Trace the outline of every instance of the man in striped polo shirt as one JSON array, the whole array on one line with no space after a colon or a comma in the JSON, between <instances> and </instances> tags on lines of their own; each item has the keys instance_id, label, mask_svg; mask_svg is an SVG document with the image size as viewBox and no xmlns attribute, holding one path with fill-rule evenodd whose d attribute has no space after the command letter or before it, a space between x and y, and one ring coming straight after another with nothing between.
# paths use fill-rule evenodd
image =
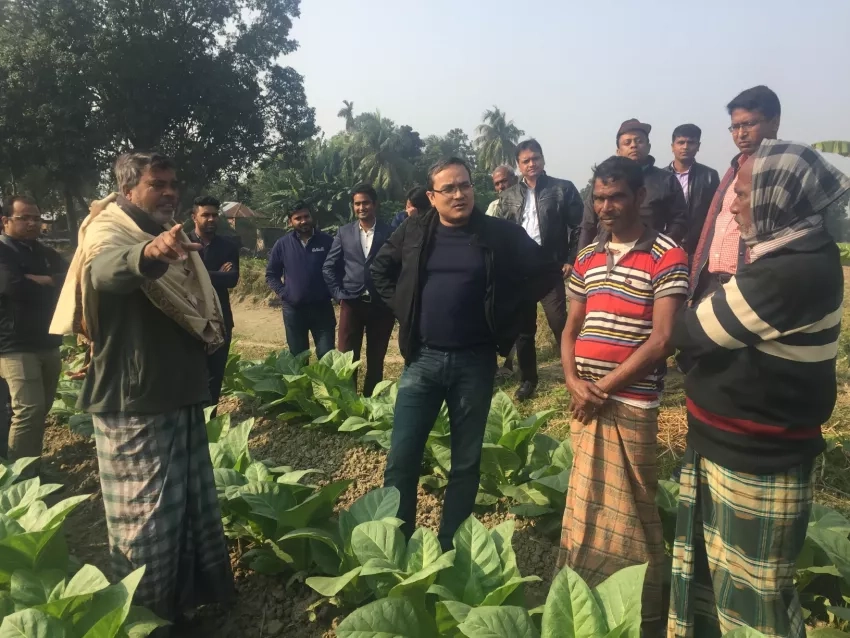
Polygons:
<instances>
[{"instance_id":1,"label":"man in striped polo shirt","mask_svg":"<svg viewBox=\"0 0 850 638\"><path fill-rule=\"evenodd\" d=\"M812 471L814 460L825 448L820 426L829 419L836 401L836 364L843 306L843 275L838 248L825 227L824 215L829 205L850 189L850 181L807 145L764 139L738 171L731 211L752 259L709 297L686 309L676 321L672 342L696 361L687 376L688 446L684 457L673 559L671 599L667 636L679 638L726 634L746 625L766 636L805 638L806 632L795 582L796 562L806 540L813 498Z\"/></svg>"},{"instance_id":2,"label":"man in striped polo shirt","mask_svg":"<svg viewBox=\"0 0 850 638\"><path fill-rule=\"evenodd\" d=\"M626 157L613 157L601 163L594 172L592 204L603 230L598 239L579 253L569 281L570 310L562 341L562 358L567 386L571 394L573 462L563 524L559 565L569 564L592 588L623 567L649 562L643 597L644 630L656 632L662 628L662 579L665 556L662 527L655 501L657 486L657 416L674 317L686 298L688 285L688 255L672 239L642 224L639 210L646 193L641 165Z\"/></svg>"}]
</instances>

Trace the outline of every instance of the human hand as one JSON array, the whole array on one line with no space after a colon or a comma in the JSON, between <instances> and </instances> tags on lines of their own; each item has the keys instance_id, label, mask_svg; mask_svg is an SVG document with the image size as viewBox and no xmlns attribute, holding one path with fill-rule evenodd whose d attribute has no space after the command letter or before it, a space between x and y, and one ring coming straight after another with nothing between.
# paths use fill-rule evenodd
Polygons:
<instances>
[{"instance_id":1,"label":"human hand","mask_svg":"<svg viewBox=\"0 0 850 638\"><path fill-rule=\"evenodd\" d=\"M570 276L573 269L573 266L570 264L564 264L562 267L562 271L563 277L564 279L568 279Z\"/></svg>"},{"instance_id":2,"label":"human hand","mask_svg":"<svg viewBox=\"0 0 850 638\"><path fill-rule=\"evenodd\" d=\"M45 286L54 286L55 283L52 277L47 275L37 275L25 274L24 277L37 284Z\"/></svg>"},{"instance_id":3,"label":"human hand","mask_svg":"<svg viewBox=\"0 0 850 638\"><path fill-rule=\"evenodd\" d=\"M234 269L234 265L230 262L226 262L221 268L221 272L230 272Z\"/></svg>"},{"instance_id":4,"label":"human hand","mask_svg":"<svg viewBox=\"0 0 850 638\"><path fill-rule=\"evenodd\" d=\"M593 417L597 411L604 403L608 399L609 395L593 383L579 378L567 381L567 386L571 394L572 399L571 406L571 410L575 418L584 423L588 423Z\"/></svg>"},{"instance_id":5,"label":"human hand","mask_svg":"<svg viewBox=\"0 0 850 638\"><path fill-rule=\"evenodd\" d=\"M184 242L180 236L182 232L182 226L177 224L169 230L162 233L146 246L144 250L144 257L149 260L165 262L166 263L175 263L187 259L190 252L196 252L202 249L201 244L188 242Z\"/></svg>"}]
</instances>

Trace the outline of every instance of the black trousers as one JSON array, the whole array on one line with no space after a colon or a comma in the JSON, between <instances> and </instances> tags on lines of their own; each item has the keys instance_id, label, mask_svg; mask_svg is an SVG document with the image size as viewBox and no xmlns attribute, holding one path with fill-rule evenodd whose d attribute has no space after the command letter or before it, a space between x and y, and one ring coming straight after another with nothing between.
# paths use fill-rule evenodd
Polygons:
<instances>
[{"instance_id":1,"label":"black trousers","mask_svg":"<svg viewBox=\"0 0 850 638\"><path fill-rule=\"evenodd\" d=\"M536 384L538 380L537 361L535 342L537 327L537 304L527 304L521 311L520 324L520 334L516 343L516 350L521 382L529 381ZM566 324L567 316L565 283L560 278L541 301L549 326L554 335L559 355L562 334Z\"/></svg>"},{"instance_id":2,"label":"black trousers","mask_svg":"<svg viewBox=\"0 0 850 638\"><path fill-rule=\"evenodd\" d=\"M207 357L208 374L209 376L208 386L211 397L210 405L217 406L220 397L222 384L228 358L232 337L232 329L227 329L225 337L225 343L218 349Z\"/></svg>"}]
</instances>

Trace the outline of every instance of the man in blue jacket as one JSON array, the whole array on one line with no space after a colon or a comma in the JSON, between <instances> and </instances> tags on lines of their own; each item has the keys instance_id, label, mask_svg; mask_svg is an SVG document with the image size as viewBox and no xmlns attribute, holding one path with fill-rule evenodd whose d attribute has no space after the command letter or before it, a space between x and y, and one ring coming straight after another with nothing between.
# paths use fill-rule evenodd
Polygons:
<instances>
[{"instance_id":1,"label":"man in blue jacket","mask_svg":"<svg viewBox=\"0 0 850 638\"><path fill-rule=\"evenodd\" d=\"M298 201L288 213L289 221L293 230L277 241L272 249L266 271L266 282L283 303L283 317L287 343L292 354L298 354L309 349L308 333L312 334L317 357L321 358L334 347L334 337L336 321L330 295L323 279L322 267L333 242L331 236L316 229L309 206L304 201Z\"/></svg>"},{"instance_id":2,"label":"man in blue jacket","mask_svg":"<svg viewBox=\"0 0 850 638\"><path fill-rule=\"evenodd\" d=\"M324 279L332 295L340 301L340 322L338 348L341 352L353 351L354 360L359 361L364 333L367 339L366 352L366 375L362 392L368 398L383 376L383 364L395 319L392 312L377 294L374 287L370 270L374 258L393 231L389 225L377 219L377 193L370 184L358 184L352 191L352 205L357 220L340 228L323 268Z\"/></svg>"}]
</instances>

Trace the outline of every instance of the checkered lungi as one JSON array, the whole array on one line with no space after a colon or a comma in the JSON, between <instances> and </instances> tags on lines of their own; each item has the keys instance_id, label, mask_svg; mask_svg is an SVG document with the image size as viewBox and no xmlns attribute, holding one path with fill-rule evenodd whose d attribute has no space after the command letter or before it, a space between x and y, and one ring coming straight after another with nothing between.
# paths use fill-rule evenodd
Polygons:
<instances>
[{"instance_id":1,"label":"checkered lungi","mask_svg":"<svg viewBox=\"0 0 850 638\"><path fill-rule=\"evenodd\" d=\"M739 627L748 626L769 637L804 638L806 634L798 595L794 584L795 564L805 541L812 503L811 464L799 466L783 473L756 475L728 470L706 459L688 447L682 468L667 636L678 638L697 638L723 635Z\"/></svg>"},{"instance_id":2,"label":"checkered lungi","mask_svg":"<svg viewBox=\"0 0 850 638\"><path fill-rule=\"evenodd\" d=\"M116 578L122 578L144 564L146 569L133 601L150 609L164 619L172 620L183 610L207 603L227 600L234 593L233 577L217 499L202 407L191 406L164 414L152 415L107 414L93 415L100 478L109 536L110 551Z\"/></svg>"},{"instance_id":3,"label":"checkered lungi","mask_svg":"<svg viewBox=\"0 0 850 638\"><path fill-rule=\"evenodd\" d=\"M657 408L643 409L608 400L588 426L573 419L571 430L574 459L567 494L558 562L558 566L568 565L584 579L590 587L595 587L617 571L629 566L648 563L643 595L643 626L660 626L663 621L662 586L665 555L662 525L656 503L657 481Z\"/></svg>"}]
</instances>

